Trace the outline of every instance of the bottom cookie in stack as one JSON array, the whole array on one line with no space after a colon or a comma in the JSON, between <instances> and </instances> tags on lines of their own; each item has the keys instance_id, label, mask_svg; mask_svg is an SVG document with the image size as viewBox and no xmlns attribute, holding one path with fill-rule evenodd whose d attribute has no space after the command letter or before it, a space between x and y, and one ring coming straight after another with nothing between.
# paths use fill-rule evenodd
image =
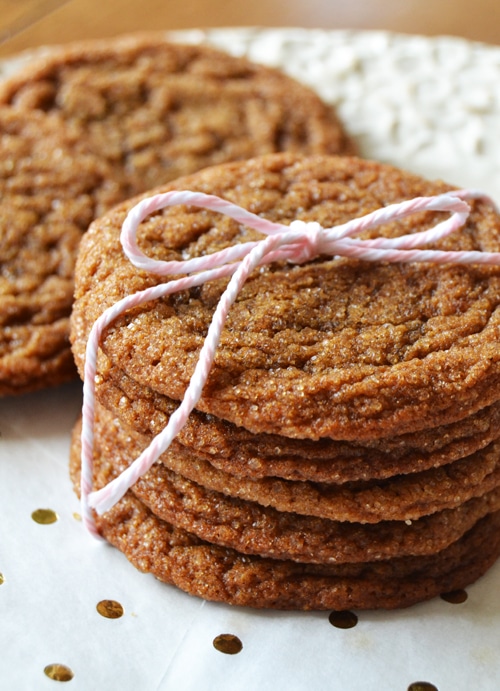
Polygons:
<instances>
[{"instance_id":1,"label":"bottom cookie in stack","mask_svg":"<svg viewBox=\"0 0 500 691\"><path fill-rule=\"evenodd\" d=\"M489 489L453 508L435 511L416 520L383 520L369 524L353 521L339 521L276 509L209 489L169 469L175 462L176 451L169 450L113 509L97 519L98 527L106 539L120 549L135 566L190 593L207 599L260 608L295 609L361 609L405 607L440 594L465 587L482 575L500 554L500 487ZM101 406L97 407L94 457L95 487L103 487L133 461L151 440L129 428ZM74 433L71 457L71 474L77 490L79 486L80 428L77 424ZM194 456L188 462L196 469L202 462ZM335 512L335 502L329 510Z\"/></svg>"}]
</instances>

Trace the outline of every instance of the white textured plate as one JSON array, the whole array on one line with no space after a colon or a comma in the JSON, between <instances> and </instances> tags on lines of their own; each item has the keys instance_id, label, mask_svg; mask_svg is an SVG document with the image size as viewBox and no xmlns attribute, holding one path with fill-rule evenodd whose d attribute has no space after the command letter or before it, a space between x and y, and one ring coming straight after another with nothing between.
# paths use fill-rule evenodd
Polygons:
<instances>
[{"instance_id":1,"label":"white textured plate","mask_svg":"<svg viewBox=\"0 0 500 691\"><path fill-rule=\"evenodd\" d=\"M64 663L75 673L67 688L77 691L188 691L341 689L345 691L406 691L412 682L429 682L441 691L497 691L500 674L500 563L468 591L468 601L456 606L438 599L400 612L360 613L357 627L345 631L332 627L326 613L288 613L258 612L201 602L136 571L116 550L91 540L75 516L79 509L68 480L67 463L70 430L80 406L80 385L76 385L0 402L0 571L4 579L0 587L0 688L10 691L42 691L57 688L57 683L44 675L45 665ZM450 38L428 38L342 31L224 29L176 33L175 39L208 43L281 68L316 89L325 100L334 103L364 155L460 185L480 187L500 200L500 49ZM212 640L221 633L238 635L244 646L238 655L224 655L213 648ZM121 602L125 614L119 619L104 619L95 609L103 598ZM59 520L49 525L36 524L30 514L40 508L56 510ZM23 59L4 62L3 73L15 70Z\"/></svg>"}]
</instances>

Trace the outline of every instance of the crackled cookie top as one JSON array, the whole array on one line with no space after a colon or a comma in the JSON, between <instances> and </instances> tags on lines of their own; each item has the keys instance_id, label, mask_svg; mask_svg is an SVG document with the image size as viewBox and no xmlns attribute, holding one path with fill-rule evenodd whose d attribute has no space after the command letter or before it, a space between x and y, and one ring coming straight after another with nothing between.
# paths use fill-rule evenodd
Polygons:
<instances>
[{"instance_id":1,"label":"crackled cookie top","mask_svg":"<svg viewBox=\"0 0 500 691\"><path fill-rule=\"evenodd\" d=\"M355 439L389 436L459 420L500 397L500 366L498 349L500 270L496 267L376 263L322 256L304 264L275 263L252 273L230 311L210 375L197 408L256 432L278 433L289 437ZM330 227L398 201L441 193L452 188L440 182L429 182L388 166L352 158L279 155L211 168L161 189L192 189L221 196L271 220L288 224L296 218ZM135 308L116 320L103 338L102 349L132 379L174 399L181 399L195 365L214 310L227 281L223 279ZM119 243L119 230L132 201L96 222L86 237L79 263L73 326L74 351L80 367L90 327L102 310L127 294L157 283L157 277L135 269L124 256ZM212 252L233 243L256 239L259 234L215 213L190 207L173 207L147 218L139 232L139 245L148 254L160 259L180 259ZM443 249L499 251L500 218L485 202L472 202L473 210L463 230L437 243ZM382 227L377 233L388 236L420 231L442 219L442 214L425 212Z\"/></svg>"},{"instance_id":2,"label":"crackled cookie top","mask_svg":"<svg viewBox=\"0 0 500 691\"><path fill-rule=\"evenodd\" d=\"M81 127L82 136L93 150L112 164L117 178L128 188L127 197L211 164L285 150L309 153L339 153L353 148L331 106L326 106L313 91L277 70L257 65L206 46L185 46L167 42L164 35L146 33L103 40L89 41L56 48L38 58L0 86L0 102L14 104L19 107L59 113L63 119Z\"/></svg>"},{"instance_id":3,"label":"crackled cookie top","mask_svg":"<svg viewBox=\"0 0 500 691\"><path fill-rule=\"evenodd\" d=\"M313 91L279 72L205 47L183 46L167 43L163 35L145 34L51 48L41 54L0 85L0 104L14 105L20 115L16 144L12 131L3 133L3 174L8 190L2 202L2 272L9 301L3 321L16 329L3 336L3 356L16 349L16 362L3 365L0 375L10 382L0 387L0 394L19 392L53 384L74 375L66 321L73 289L72 270L79 237L97 215L123 199L208 165L274 151L288 150L309 153L339 153L353 148L331 107L325 105ZM89 188L89 160L96 159L96 185L106 182L98 204L94 204L95 192ZM24 325L30 314L40 327L35 335ZM59 118L57 127L46 136L43 118L49 121ZM76 145L88 155L84 162L75 156ZM30 194L33 203L21 202L13 196ZM41 281L44 295L42 306L36 281ZM34 118L28 134L27 119ZM44 219L42 238L39 219Z\"/></svg>"}]
</instances>

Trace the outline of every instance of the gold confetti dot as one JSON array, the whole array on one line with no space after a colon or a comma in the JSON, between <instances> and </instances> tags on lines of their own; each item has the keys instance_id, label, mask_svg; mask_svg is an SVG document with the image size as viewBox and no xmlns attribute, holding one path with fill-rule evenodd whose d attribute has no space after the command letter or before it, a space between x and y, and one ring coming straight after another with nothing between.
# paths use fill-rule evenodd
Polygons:
<instances>
[{"instance_id":1,"label":"gold confetti dot","mask_svg":"<svg viewBox=\"0 0 500 691\"><path fill-rule=\"evenodd\" d=\"M438 691L437 687L432 684L428 682L419 681L413 683L408 687L408 691Z\"/></svg>"},{"instance_id":2,"label":"gold confetti dot","mask_svg":"<svg viewBox=\"0 0 500 691\"><path fill-rule=\"evenodd\" d=\"M241 652L243 645L241 641L237 636L230 634L221 634L216 637L213 641L213 645L215 649L222 653L232 655Z\"/></svg>"},{"instance_id":3,"label":"gold confetti dot","mask_svg":"<svg viewBox=\"0 0 500 691\"><path fill-rule=\"evenodd\" d=\"M1 572L0 574L0 585L2 585L3 584L5 579L4 578L3 574Z\"/></svg>"},{"instance_id":4,"label":"gold confetti dot","mask_svg":"<svg viewBox=\"0 0 500 691\"><path fill-rule=\"evenodd\" d=\"M441 599L449 603L454 604L460 604L464 602L468 599L468 595L466 591L461 589L462 590L457 590L446 593L441 594Z\"/></svg>"},{"instance_id":5,"label":"gold confetti dot","mask_svg":"<svg viewBox=\"0 0 500 691\"><path fill-rule=\"evenodd\" d=\"M73 679L74 675L71 669L65 665L57 663L48 665L44 668L44 672L46 676L55 681L65 682L69 681Z\"/></svg>"},{"instance_id":6,"label":"gold confetti dot","mask_svg":"<svg viewBox=\"0 0 500 691\"><path fill-rule=\"evenodd\" d=\"M73 514L73 518L77 521L81 522L82 521L82 517L81 516L78 512L74 512Z\"/></svg>"},{"instance_id":7,"label":"gold confetti dot","mask_svg":"<svg viewBox=\"0 0 500 691\"><path fill-rule=\"evenodd\" d=\"M58 516L56 512L50 509L36 509L31 515L32 519L37 523L41 524L46 525L54 523L58 520Z\"/></svg>"},{"instance_id":8,"label":"gold confetti dot","mask_svg":"<svg viewBox=\"0 0 500 691\"><path fill-rule=\"evenodd\" d=\"M356 626L358 622L358 618L356 614L350 611L332 611L329 616L329 621L334 627L342 629L347 629L352 628Z\"/></svg>"},{"instance_id":9,"label":"gold confetti dot","mask_svg":"<svg viewBox=\"0 0 500 691\"><path fill-rule=\"evenodd\" d=\"M102 616L106 618L115 619L119 618L124 615L124 610L122 606L119 602L112 600L102 600L97 604L96 608L98 612Z\"/></svg>"}]
</instances>

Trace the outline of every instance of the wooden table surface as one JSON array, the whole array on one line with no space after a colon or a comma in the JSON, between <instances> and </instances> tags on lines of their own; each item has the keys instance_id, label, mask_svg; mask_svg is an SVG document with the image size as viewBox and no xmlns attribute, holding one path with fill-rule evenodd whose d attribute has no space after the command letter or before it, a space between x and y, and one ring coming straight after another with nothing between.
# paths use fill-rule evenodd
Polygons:
<instances>
[{"instance_id":1,"label":"wooden table surface","mask_svg":"<svg viewBox=\"0 0 500 691\"><path fill-rule=\"evenodd\" d=\"M168 30L198 27L237 26L298 26L310 28L343 29L379 29L427 35L449 34L500 45L500 5L497 0L372 0L253 0L129 0L0 0L0 55L4 56L39 45L96 37L104 37L137 30L162 29Z\"/></svg>"}]
</instances>

